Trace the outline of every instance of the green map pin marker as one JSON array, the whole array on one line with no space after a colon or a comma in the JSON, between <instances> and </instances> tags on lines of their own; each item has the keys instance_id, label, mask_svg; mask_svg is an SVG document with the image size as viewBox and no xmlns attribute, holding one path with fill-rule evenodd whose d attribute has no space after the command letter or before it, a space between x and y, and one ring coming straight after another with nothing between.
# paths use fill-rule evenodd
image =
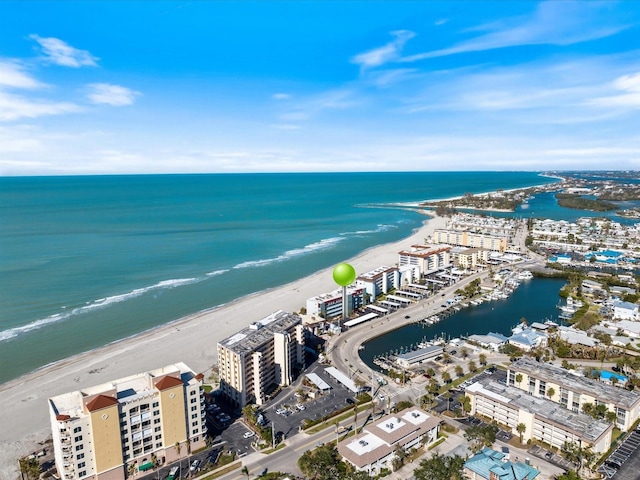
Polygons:
<instances>
[{"instance_id":1,"label":"green map pin marker","mask_svg":"<svg viewBox=\"0 0 640 480\"><path fill-rule=\"evenodd\" d=\"M354 268L349 264L345 263L341 263L336 266L333 271L333 278L336 283L341 286L345 287L353 283L356 277L356 272Z\"/></svg>"}]
</instances>

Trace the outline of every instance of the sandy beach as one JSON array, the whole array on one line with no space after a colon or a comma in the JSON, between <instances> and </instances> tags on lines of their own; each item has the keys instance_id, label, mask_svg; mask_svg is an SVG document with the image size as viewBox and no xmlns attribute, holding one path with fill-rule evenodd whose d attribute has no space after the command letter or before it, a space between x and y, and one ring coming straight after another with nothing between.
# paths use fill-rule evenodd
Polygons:
<instances>
[{"instance_id":1,"label":"sandy beach","mask_svg":"<svg viewBox=\"0 0 640 480\"><path fill-rule=\"evenodd\" d=\"M331 275L332 267L286 285L245 297L226 305L196 314L110 345L68 358L0 386L0 403L4 406L1 414L0 447L0 478L14 480L18 475L18 458L38 449L38 444L50 436L50 428L47 399L57 395L159 367L182 360L195 371L206 373L215 362L216 343L251 323L264 317L277 310L299 311L309 297L336 289ZM336 264L346 260L353 265L358 273L363 273L383 265L395 265L398 261L398 252L414 244L423 244L435 229L445 227L446 219L441 217L427 219L424 225L409 237L397 242L374 247L351 259L336 259Z\"/></svg>"}]
</instances>

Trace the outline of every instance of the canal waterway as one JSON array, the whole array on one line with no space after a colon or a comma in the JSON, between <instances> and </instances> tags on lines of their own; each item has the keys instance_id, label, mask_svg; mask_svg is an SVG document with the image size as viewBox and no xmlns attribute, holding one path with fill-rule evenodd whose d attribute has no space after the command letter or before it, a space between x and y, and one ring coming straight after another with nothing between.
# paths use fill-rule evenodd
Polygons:
<instances>
[{"instance_id":1,"label":"canal waterway","mask_svg":"<svg viewBox=\"0 0 640 480\"><path fill-rule=\"evenodd\" d=\"M557 307L560 300L559 292L565 283L563 279L534 278L521 282L520 286L506 299L487 302L477 306L469 306L433 325L426 325L421 322L408 325L371 340L364 344L364 348L360 353L362 360L373 369L380 370L372 361L375 357L417 344L424 339L429 340L443 336L447 339L492 332L510 336L512 328L524 317L529 323L549 321L559 322L558 317L559 311Z\"/></svg>"}]
</instances>

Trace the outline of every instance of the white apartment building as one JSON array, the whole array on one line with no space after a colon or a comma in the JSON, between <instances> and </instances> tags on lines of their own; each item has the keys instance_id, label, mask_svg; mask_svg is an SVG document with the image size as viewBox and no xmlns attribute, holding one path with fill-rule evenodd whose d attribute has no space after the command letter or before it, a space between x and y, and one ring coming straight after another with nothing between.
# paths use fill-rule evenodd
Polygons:
<instances>
[{"instance_id":1,"label":"white apartment building","mask_svg":"<svg viewBox=\"0 0 640 480\"><path fill-rule=\"evenodd\" d=\"M326 319L338 318L342 317L343 299L342 289L336 289L336 290L307 299L306 304L307 315L316 315ZM369 296L363 287L347 287L346 295L347 303L347 313L351 312L367 304L367 300Z\"/></svg>"},{"instance_id":2,"label":"white apartment building","mask_svg":"<svg viewBox=\"0 0 640 480\"><path fill-rule=\"evenodd\" d=\"M356 286L364 289L371 299L368 303L372 303L379 295L388 293L390 290L400 288L401 285L400 280L401 278L399 269L395 267L382 266L368 272L360 275L356 279Z\"/></svg>"},{"instance_id":3,"label":"white apartment building","mask_svg":"<svg viewBox=\"0 0 640 480\"><path fill-rule=\"evenodd\" d=\"M575 413L582 412L584 404L607 405L607 410L616 414L616 426L624 431L628 431L640 416L640 393L620 388L614 388L601 382L581 376L575 375L564 369L523 357L510 365L507 375L507 384L525 391L538 398L546 398Z\"/></svg>"},{"instance_id":4,"label":"white apartment building","mask_svg":"<svg viewBox=\"0 0 640 480\"><path fill-rule=\"evenodd\" d=\"M265 404L268 395L275 387L290 385L295 376L295 371L304 367L304 350L306 334L301 318L296 315L282 311L278 311L247 327L217 344L220 380L220 389L229 400L241 408L250 403Z\"/></svg>"},{"instance_id":5,"label":"white apartment building","mask_svg":"<svg viewBox=\"0 0 640 480\"><path fill-rule=\"evenodd\" d=\"M173 461L187 456L189 448L194 450L205 446L206 425L202 384L203 375L193 373L183 362L50 398L49 409L56 467L61 480L91 479L102 480L122 480L134 473L152 469L155 465Z\"/></svg>"},{"instance_id":6,"label":"white apartment building","mask_svg":"<svg viewBox=\"0 0 640 480\"><path fill-rule=\"evenodd\" d=\"M566 443L577 443L581 448L590 447L593 452L604 453L610 449L613 425L602 421L598 421L585 414L571 412L559 407L552 401L528 395L515 387L506 386L491 380L486 380L481 382L476 382L465 389L465 395L471 399L471 413L486 417L510 428L513 434L519 435L516 428L520 424L524 424L526 428L522 435L523 442L532 439L539 440L559 449Z\"/></svg>"},{"instance_id":7,"label":"white apartment building","mask_svg":"<svg viewBox=\"0 0 640 480\"><path fill-rule=\"evenodd\" d=\"M450 255L451 247L444 245L412 245L409 250L399 251L399 266L401 267L409 265L414 266L418 266L421 275L447 268L451 266L451 260Z\"/></svg>"},{"instance_id":8,"label":"white apartment building","mask_svg":"<svg viewBox=\"0 0 640 480\"><path fill-rule=\"evenodd\" d=\"M462 230L435 229L432 239L436 243L485 249L502 253L506 251L509 238L505 235L493 235L478 233Z\"/></svg>"}]
</instances>

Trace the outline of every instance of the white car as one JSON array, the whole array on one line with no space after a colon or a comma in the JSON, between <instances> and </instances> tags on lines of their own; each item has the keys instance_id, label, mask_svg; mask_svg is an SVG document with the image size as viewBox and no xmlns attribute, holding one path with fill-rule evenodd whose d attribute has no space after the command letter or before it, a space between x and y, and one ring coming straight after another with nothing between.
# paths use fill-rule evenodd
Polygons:
<instances>
[{"instance_id":1,"label":"white car","mask_svg":"<svg viewBox=\"0 0 640 480\"><path fill-rule=\"evenodd\" d=\"M299 411L301 411L305 410L305 406L301 404L297 404L296 407Z\"/></svg>"},{"instance_id":2,"label":"white car","mask_svg":"<svg viewBox=\"0 0 640 480\"><path fill-rule=\"evenodd\" d=\"M384 401L385 400L385 396L383 395L379 395L379 397L380 401Z\"/></svg>"},{"instance_id":3,"label":"white car","mask_svg":"<svg viewBox=\"0 0 640 480\"><path fill-rule=\"evenodd\" d=\"M244 433L243 438L247 439L252 437L256 434L252 431L248 431Z\"/></svg>"},{"instance_id":4,"label":"white car","mask_svg":"<svg viewBox=\"0 0 640 480\"><path fill-rule=\"evenodd\" d=\"M281 415L285 413L286 411L287 410L283 408L279 408L276 410L276 414Z\"/></svg>"}]
</instances>

